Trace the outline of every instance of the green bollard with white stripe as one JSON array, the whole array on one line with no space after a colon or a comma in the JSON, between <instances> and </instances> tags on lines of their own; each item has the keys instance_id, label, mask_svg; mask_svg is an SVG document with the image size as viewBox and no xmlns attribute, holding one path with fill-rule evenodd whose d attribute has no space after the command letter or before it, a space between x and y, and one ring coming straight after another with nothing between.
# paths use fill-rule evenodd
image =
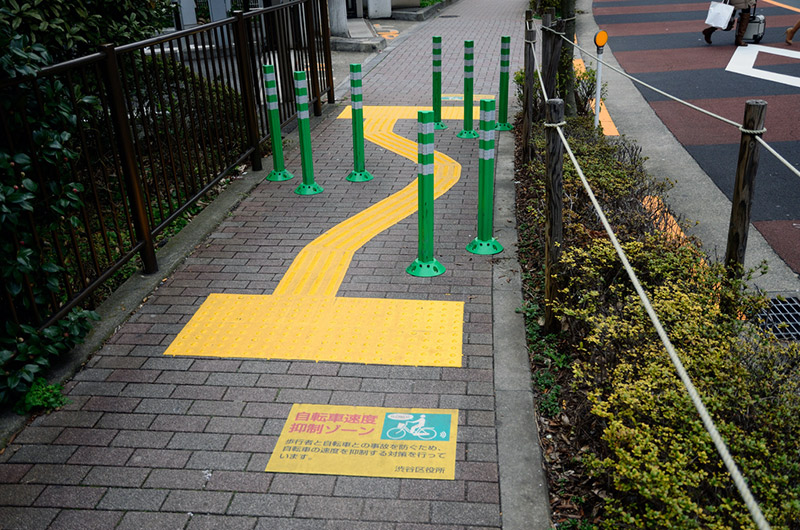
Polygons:
<instances>
[{"instance_id":1,"label":"green bollard with white stripe","mask_svg":"<svg viewBox=\"0 0 800 530\"><path fill-rule=\"evenodd\" d=\"M478 132L474 130L473 123L473 93L474 59L474 43L471 39L464 42L464 92L463 96L464 108L464 125L462 130L456 136L460 138L479 138Z\"/></svg>"},{"instance_id":2,"label":"green bollard with white stripe","mask_svg":"<svg viewBox=\"0 0 800 530\"><path fill-rule=\"evenodd\" d=\"M503 247L493 236L494 176L495 126L495 101L488 99L482 99L480 105L479 173L478 218L478 236L466 246L466 250L474 254L485 255L492 255L503 251Z\"/></svg>"},{"instance_id":3,"label":"green bollard with white stripe","mask_svg":"<svg viewBox=\"0 0 800 530\"><path fill-rule=\"evenodd\" d=\"M365 169L364 127L363 108L362 73L361 64L355 63L350 65L350 80L352 125L353 137L354 163L354 169L345 179L351 182L366 182L372 180L373 176Z\"/></svg>"},{"instance_id":4,"label":"green bollard with white stripe","mask_svg":"<svg viewBox=\"0 0 800 530\"><path fill-rule=\"evenodd\" d=\"M270 133L273 163L273 169L264 179L268 181L285 181L294 178L294 175L285 168L284 156L282 146L282 142L278 104L277 84L274 65L263 65L263 71L265 78L265 85L267 97L268 124Z\"/></svg>"},{"instance_id":5,"label":"green bollard with white stripe","mask_svg":"<svg viewBox=\"0 0 800 530\"><path fill-rule=\"evenodd\" d=\"M441 80L442 76L442 36L433 36L432 47L432 103L434 115L434 126L435 130L444 130L449 127L442 122L441 114L442 88Z\"/></svg>"},{"instance_id":6,"label":"green bollard with white stripe","mask_svg":"<svg viewBox=\"0 0 800 530\"><path fill-rule=\"evenodd\" d=\"M509 131L514 128L508 121L508 102L510 55L510 36L501 36L501 63L499 93L499 100L498 117L495 129L502 131Z\"/></svg>"},{"instance_id":7,"label":"green bollard with white stripe","mask_svg":"<svg viewBox=\"0 0 800 530\"><path fill-rule=\"evenodd\" d=\"M295 189L295 193L301 195L311 195L320 193L324 190L314 180L310 133L308 88L305 71L294 71L294 78L300 148L303 183Z\"/></svg>"},{"instance_id":8,"label":"green bollard with white stripe","mask_svg":"<svg viewBox=\"0 0 800 530\"><path fill-rule=\"evenodd\" d=\"M445 273L445 267L433 257L433 233L434 197L434 113L430 111L418 111L418 232L418 258L405 269L408 274L419 277L433 277Z\"/></svg>"}]
</instances>

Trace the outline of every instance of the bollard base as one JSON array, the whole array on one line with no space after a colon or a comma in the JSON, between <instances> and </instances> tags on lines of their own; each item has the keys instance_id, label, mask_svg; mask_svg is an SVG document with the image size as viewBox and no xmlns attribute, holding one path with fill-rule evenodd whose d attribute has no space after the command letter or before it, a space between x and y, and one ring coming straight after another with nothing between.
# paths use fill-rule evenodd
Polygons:
<instances>
[{"instance_id":1,"label":"bollard base","mask_svg":"<svg viewBox=\"0 0 800 530\"><path fill-rule=\"evenodd\" d=\"M468 130L464 129L457 134L457 137L462 138L468 139L477 138L480 136L478 132L474 130Z\"/></svg>"},{"instance_id":2,"label":"bollard base","mask_svg":"<svg viewBox=\"0 0 800 530\"><path fill-rule=\"evenodd\" d=\"M352 182L366 182L372 180L374 177L367 170L361 171L357 171L353 170L346 178L346 180Z\"/></svg>"},{"instance_id":3,"label":"bollard base","mask_svg":"<svg viewBox=\"0 0 800 530\"><path fill-rule=\"evenodd\" d=\"M504 250L501 244L494 238L487 240L481 240L476 238L466 246L466 250L471 253L479 255L493 255L501 252Z\"/></svg>"},{"instance_id":4,"label":"bollard base","mask_svg":"<svg viewBox=\"0 0 800 530\"><path fill-rule=\"evenodd\" d=\"M315 182L310 184L302 184L295 189L294 193L300 195L312 195L320 193L325 190Z\"/></svg>"},{"instance_id":5,"label":"bollard base","mask_svg":"<svg viewBox=\"0 0 800 530\"><path fill-rule=\"evenodd\" d=\"M294 175L285 169L280 171L276 170L271 171L264 179L268 181L275 182L286 181L294 178Z\"/></svg>"},{"instance_id":6,"label":"bollard base","mask_svg":"<svg viewBox=\"0 0 800 530\"><path fill-rule=\"evenodd\" d=\"M406 272L412 276L421 277L434 277L443 274L446 270L444 266L435 259L428 261L423 261L416 259L413 263L406 268Z\"/></svg>"},{"instance_id":7,"label":"bollard base","mask_svg":"<svg viewBox=\"0 0 800 530\"><path fill-rule=\"evenodd\" d=\"M500 123L498 122L495 127L495 130L504 131L509 131L513 130L513 128L512 124L508 123Z\"/></svg>"},{"instance_id":8,"label":"bollard base","mask_svg":"<svg viewBox=\"0 0 800 530\"><path fill-rule=\"evenodd\" d=\"M438 122L434 122L434 130L444 130L448 129L448 126L442 122L440 121Z\"/></svg>"}]
</instances>

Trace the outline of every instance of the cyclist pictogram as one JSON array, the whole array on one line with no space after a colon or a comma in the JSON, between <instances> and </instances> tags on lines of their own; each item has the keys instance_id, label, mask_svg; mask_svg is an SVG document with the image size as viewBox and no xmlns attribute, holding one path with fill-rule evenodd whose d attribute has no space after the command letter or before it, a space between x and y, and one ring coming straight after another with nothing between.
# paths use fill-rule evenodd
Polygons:
<instances>
[{"instance_id":1,"label":"cyclist pictogram","mask_svg":"<svg viewBox=\"0 0 800 530\"><path fill-rule=\"evenodd\" d=\"M381 438L391 440L404 440L445 441L449 440L449 433L451 417L445 414L422 414L400 413L387 413L385 419Z\"/></svg>"}]
</instances>

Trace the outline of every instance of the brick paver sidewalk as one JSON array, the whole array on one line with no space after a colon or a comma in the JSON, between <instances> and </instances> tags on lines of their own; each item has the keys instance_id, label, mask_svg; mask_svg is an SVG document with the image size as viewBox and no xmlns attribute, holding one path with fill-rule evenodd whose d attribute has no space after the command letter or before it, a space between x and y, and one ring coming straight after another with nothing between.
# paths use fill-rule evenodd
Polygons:
<instances>
[{"instance_id":1,"label":"brick paver sidewalk","mask_svg":"<svg viewBox=\"0 0 800 530\"><path fill-rule=\"evenodd\" d=\"M318 196L294 195L301 176L299 152L287 152L287 168L298 177L288 183L262 182L130 318L65 388L71 403L62 410L35 419L0 456L0 528L97 528L364 529L501 528L504 520L501 492L505 483L499 472L493 320L493 258L468 254L463 248L476 236L478 141L456 138L462 123L448 120L449 130L436 133L436 148L462 164L461 180L435 203L435 256L448 270L443 276L423 280L404 273L418 251L416 213L377 235L355 254L338 293L342 297L464 301L463 365L459 368L413 367L324 362L167 357L163 353L210 293L271 294L301 248L328 229L416 180L416 163L366 142L366 168L377 178L363 185L344 181L352 167L351 123L332 111L312 132L316 180L326 190ZM264 472L265 468L294 403L459 410L455 481ZM444 44L443 93L462 94L463 40L475 40L475 94L497 93L501 35L512 35L512 73L521 67L525 0L459 0L438 17L415 28L401 44L365 66L364 104L430 106L431 36L442 35ZM416 121L400 120L393 131L416 142ZM380 319L382 315L353 315L354 319ZM512 254L513 243L501 241Z\"/></svg>"}]
</instances>

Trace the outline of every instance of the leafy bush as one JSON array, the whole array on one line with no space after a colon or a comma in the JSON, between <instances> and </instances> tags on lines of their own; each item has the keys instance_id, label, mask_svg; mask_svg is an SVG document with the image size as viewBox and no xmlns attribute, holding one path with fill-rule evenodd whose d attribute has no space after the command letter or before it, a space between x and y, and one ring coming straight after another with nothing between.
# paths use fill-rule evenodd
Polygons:
<instances>
[{"instance_id":1,"label":"leafy bush","mask_svg":"<svg viewBox=\"0 0 800 530\"><path fill-rule=\"evenodd\" d=\"M550 457L553 473L567 498L585 493L582 524L598 523L602 528L738 528L752 526L749 516L593 210L569 162L564 163L564 250L556 273L562 291L554 306L564 325L557 347L574 359L569 376L557 371L555 381L538 374L546 365L535 357L543 350L539 342L532 346L536 380L561 389L562 409L571 421L557 426L557 412L542 425L569 440L571 457ZM664 212L652 212L642 204L647 197L662 195L667 185L652 180L643 170L641 152L627 141L610 141L595 132L587 118L568 120L565 134L685 366L773 528L800 529L800 350L796 344L782 344L750 324L765 304L763 297L746 289L745 283L730 281L723 266L708 262L698 242L659 231ZM542 305L539 275L543 265L544 147L541 129L534 128L537 159L518 173L518 212L521 230L520 253L532 302ZM549 416L554 411L552 397L541 401L540 412ZM547 447L545 454L558 454L559 450Z\"/></svg>"},{"instance_id":2,"label":"leafy bush","mask_svg":"<svg viewBox=\"0 0 800 530\"><path fill-rule=\"evenodd\" d=\"M60 408L70 401L63 395L63 386L59 384L48 384L46 380L40 377L35 380L29 391L19 403L15 406L17 412L21 414L28 413L34 410L43 410L48 411Z\"/></svg>"}]
</instances>

